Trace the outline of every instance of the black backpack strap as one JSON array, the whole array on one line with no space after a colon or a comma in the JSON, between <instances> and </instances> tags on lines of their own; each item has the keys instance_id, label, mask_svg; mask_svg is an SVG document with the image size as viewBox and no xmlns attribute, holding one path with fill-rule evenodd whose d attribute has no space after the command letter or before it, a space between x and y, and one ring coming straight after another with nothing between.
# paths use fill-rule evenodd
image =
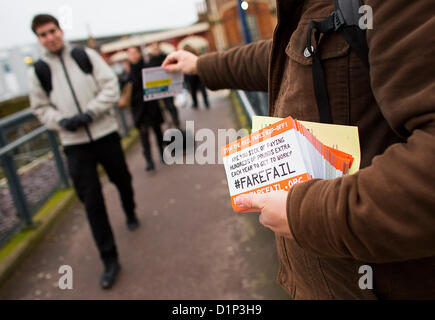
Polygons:
<instances>
[{"instance_id":1,"label":"black backpack strap","mask_svg":"<svg viewBox=\"0 0 435 320\"><path fill-rule=\"evenodd\" d=\"M361 29L359 25L359 21L361 17L359 10L360 3L359 0L334 0L335 11L334 11L337 16L339 24L336 24L335 29L339 31L350 46L365 64L369 68L368 53L369 50L366 39L366 30Z\"/></svg>"},{"instance_id":2,"label":"black backpack strap","mask_svg":"<svg viewBox=\"0 0 435 320\"><path fill-rule=\"evenodd\" d=\"M71 51L71 55L72 57L76 62L82 71L86 74L93 74L93 66L87 53L86 52L84 47L80 46L75 46Z\"/></svg>"},{"instance_id":3,"label":"black backpack strap","mask_svg":"<svg viewBox=\"0 0 435 320\"><path fill-rule=\"evenodd\" d=\"M91 61L87 53L86 52L84 47L80 46L75 46L71 51L71 55L72 57L78 65L83 72L92 76L95 84L99 91L100 88L98 82L93 73L93 66Z\"/></svg>"},{"instance_id":4,"label":"black backpack strap","mask_svg":"<svg viewBox=\"0 0 435 320\"><path fill-rule=\"evenodd\" d=\"M40 59L34 64L35 72L44 90L48 97L52 89L52 80L51 71L49 65L43 60ZM95 78L93 74L93 66L87 53L86 52L84 47L80 46L75 46L71 51L71 55L72 57L80 68L85 74L89 74L93 76L95 82L98 87L98 83Z\"/></svg>"},{"instance_id":5,"label":"black backpack strap","mask_svg":"<svg viewBox=\"0 0 435 320\"><path fill-rule=\"evenodd\" d=\"M49 65L44 61L40 59L34 64L34 67L35 73L40 82L42 87L46 94L48 98L52 89L52 80L51 71Z\"/></svg>"},{"instance_id":6,"label":"black backpack strap","mask_svg":"<svg viewBox=\"0 0 435 320\"><path fill-rule=\"evenodd\" d=\"M368 53L368 48L365 35L365 30L361 30L358 25L360 17L359 10L359 0L334 0L334 11L329 17L322 21L311 21L308 27L306 46L306 56L312 56L312 66L314 90L319 112L320 122L325 123L333 123L331 111L324 73L320 57L320 53L317 50L321 33L340 32L346 41L369 68ZM314 30L315 48L312 41L313 30Z\"/></svg>"}]
</instances>

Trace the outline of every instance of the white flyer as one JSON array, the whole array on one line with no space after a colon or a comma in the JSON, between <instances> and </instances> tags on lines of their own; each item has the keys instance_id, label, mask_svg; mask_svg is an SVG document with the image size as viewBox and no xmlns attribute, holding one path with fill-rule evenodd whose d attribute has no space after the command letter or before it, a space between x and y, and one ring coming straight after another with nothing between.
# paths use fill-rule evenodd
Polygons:
<instances>
[{"instance_id":1,"label":"white flyer","mask_svg":"<svg viewBox=\"0 0 435 320\"><path fill-rule=\"evenodd\" d=\"M153 100L174 96L183 92L183 84L184 78L182 72L177 72L169 73L165 71L162 67L153 67L151 68L144 68L142 71L143 80L144 96L144 101L148 101Z\"/></svg>"}]
</instances>

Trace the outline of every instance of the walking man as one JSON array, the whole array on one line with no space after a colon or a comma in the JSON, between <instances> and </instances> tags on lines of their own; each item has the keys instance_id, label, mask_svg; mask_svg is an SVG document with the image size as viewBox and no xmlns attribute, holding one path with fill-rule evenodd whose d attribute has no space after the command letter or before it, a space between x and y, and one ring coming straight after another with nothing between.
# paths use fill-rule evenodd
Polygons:
<instances>
[{"instance_id":1,"label":"walking man","mask_svg":"<svg viewBox=\"0 0 435 320\"><path fill-rule=\"evenodd\" d=\"M91 230L105 267L100 282L102 289L110 288L114 283L120 268L116 246L107 213L97 170L98 162L103 166L109 178L117 187L127 219L127 225L130 230L137 228L139 224L135 213L135 206L131 178L120 143L120 137L117 131L118 127L114 112L114 104L119 100L119 90L117 78L110 68L96 52L88 48L73 47L64 41L64 34L56 17L44 14L34 16L31 27L45 51L41 59L37 62L30 74L30 101L33 112L46 127L59 133L67 160L69 172L77 195L84 205Z\"/></svg>"}]
</instances>

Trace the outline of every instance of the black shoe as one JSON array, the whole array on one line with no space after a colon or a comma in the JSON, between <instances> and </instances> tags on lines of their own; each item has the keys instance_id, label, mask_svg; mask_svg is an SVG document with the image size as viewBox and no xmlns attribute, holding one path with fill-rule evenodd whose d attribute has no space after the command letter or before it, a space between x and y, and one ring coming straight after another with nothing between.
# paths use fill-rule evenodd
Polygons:
<instances>
[{"instance_id":1,"label":"black shoe","mask_svg":"<svg viewBox=\"0 0 435 320\"><path fill-rule=\"evenodd\" d=\"M145 170L147 171L151 171L155 170L155 168L154 163L150 162L151 163L148 163Z\"/></svg>"},{"instance_id":2,"label":"black shoe","mask_svg":"<svg viewBox=\"0 0 435 320\"><path fill-rule=\"evenodd\" d=\"M140 224L137 218L133 218L135 219L131 219L127 220L127 226L130 231L133 231L138 228Z\"/></svg>"},{"instance_id":3,"label":"black shoe","mask_svg":"<svg viewBox=\"0 0 435 320\"><path fill-rule=\"evenodd\" d=\"M120 270L120 265L117 261L109 264L105 266L105 269L101 277L100 284L101 288L103 289L107 289L111 288L114 284L117 276Z\"/></svg>"}]
</instances>

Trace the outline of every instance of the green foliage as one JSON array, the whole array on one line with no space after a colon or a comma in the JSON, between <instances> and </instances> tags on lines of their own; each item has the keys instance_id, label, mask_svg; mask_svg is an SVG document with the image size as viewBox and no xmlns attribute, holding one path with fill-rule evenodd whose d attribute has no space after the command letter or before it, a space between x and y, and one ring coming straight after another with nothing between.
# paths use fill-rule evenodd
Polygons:
<instances>
[{"instance_id":1,"label":"green foliage","mask_svg":"<svg viewBox=\"0 0 435 320\"><path fill-rule=\"evenodd\" d=\"M18 97L0 102L0 118L2 118L22 110L27 108L31 105L30 104L28 96L22 96Z\"/></svg>"}]
</instances>

